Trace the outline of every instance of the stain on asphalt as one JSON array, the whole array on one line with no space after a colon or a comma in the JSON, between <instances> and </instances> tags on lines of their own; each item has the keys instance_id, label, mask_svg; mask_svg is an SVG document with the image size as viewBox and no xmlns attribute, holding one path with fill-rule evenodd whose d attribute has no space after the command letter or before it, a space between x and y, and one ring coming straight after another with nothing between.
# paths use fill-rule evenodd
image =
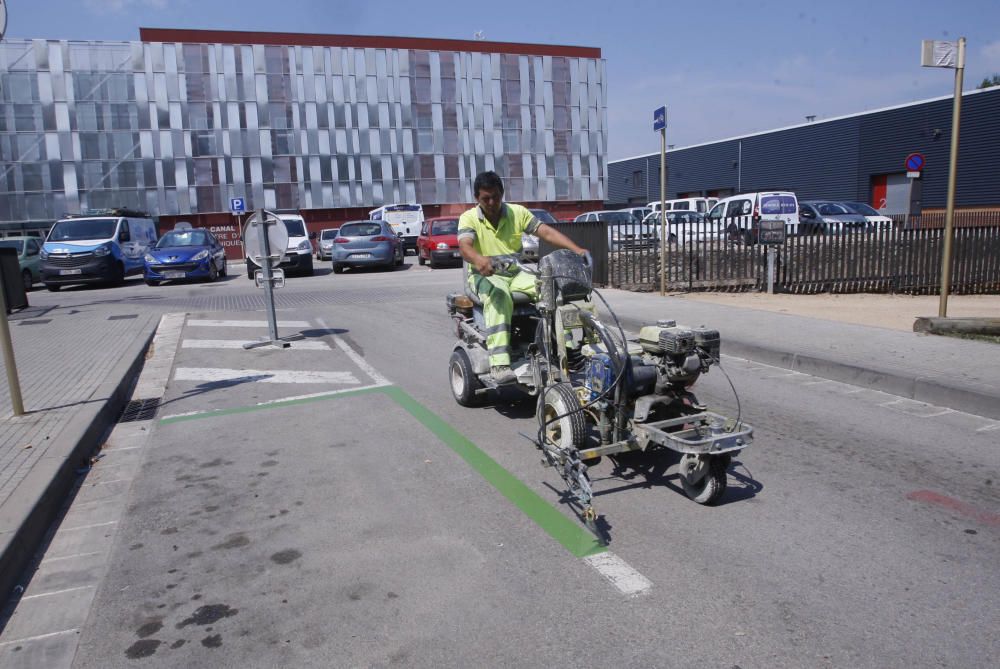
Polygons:
<instances>
[{"instance_id":1,"label":"stain on asphalt","mask_svg":"<svg viewBox=\"0 0 1000 669\"><path fill-rule=\"evenodd\" d=\"M279 450L275 450L266 453L267 456L273 457L279 454L280 452Z\"/></svg>"},{"instance_id":2,"label":"stain on asphalt","mask_svg":"<svg viewBox=\"0 0 1000 669\"><path fill-rule=\"evenodd\" d=\"M287 549L271 555L270 559L277 564L286 565L300 558L302 555L300 551L293 549Z\"/></svg>"},{"instance_id":3,"label":"stain on asphalt","mask_svg":"<svg viewBox=\"0 0 1000 669\"><path fill-rule=\"evenodd\" d=\"M208 468L215 467L219 466L223 464L222 458L215 458L214 460L200 464L200 468Z\"/></svg>"},{"instance_id":4,"label":"stain on asphalt","mask_svg":"<svg viewBox=\"0 0 1000 669\"><path fill-rule=\"evenodd\" d=\"M211 635L201 640L202 645L207 648L217 648L222 646L222 640L220 634L214 634L216 635Z\"/></svg>"},{"instance_id":5,"label":"stain on asphalt","mask_svg":"<svg viewBox=\"0 0 1000 669\"><path fill-rule=\"evenodd\" d=\"M234 616L238 613L238 609L233 609L224 604L202 605L188 618L175 626L180 629L192 624L202 626L210 625L222 619Z\"/></svg>"},{"instance_id":6,"label":"stain on asphalt","mask_svg":"<svg viewBox=\"0 0 1000 669\"><path fill-rule=\"evenodd\" d=\"M187 554L186 555L187 558L191 559L196 558L202 555L202 551L195 551Z\"/></svg>"},{"instance_id":7,"label":"stain on asphalt","mask_svg":"<svg viewBox=\"0 0 1000 669\"><path fill-rule=\"evenodd\" d=\"M261 463L262 468L263 467L273 467L279 464L279 462L275 460L268 460Z\"/></svg>"},{"instance_id":8,"label":"stain on asphalt","mask_svg":"<svg viewBox=\"0 0 1000 669\"><path fill-rule=\"evenodd\" d=\"M136 635L141 638L146 638L151 636L163 628L162 619L156 619L149 619L141 626L136 631Z\"/></svg>"},{"instance_id":9,"label":"stain on asphalt","mask_svg":"<svg viewBox=\"0 0 1000 669\"><path fill-rule=\"evenodd\" d=\"M134 551L139 549L143 547L145 545L142 543L133 543L129 548L130 551Z\"/></svg>"},{"instance_id":10,"label":"stain on asphalt","mask_svg":"<svg viewBox=\"0 0 1000 669\"><path fill-rule=\"evenodd\" d=\"M371 593L374 587L371 583L360 583L348 589L347 592L348 598L352 601L359 601L365 596Z\"/></svg>"},{"instance_id":11,"label":"stain on asphalt","mask_svg":"<svg viewBox=\"0 0 1000 669\"><path fill-rule=\"evenodd\" d=\"M211 505L204 507L204 511L209 512L213 512L219 509L219 506L214 505Z\"/></svg>"},{"instance_id":12,"label":"stain on asphalt","mask_svg":"<svg viewBox=\"0 0 1000 669\"><path fill-rule=\"evenodd\" d=\"M399 595L391 591L390 590L387 594L387 598L390 599L395 599L399 597Z\"/></svg>"},{"instance_id":13,"label":"stain on asphalt","mask_svg":"<svg viewBox=\"0 0 1000 669\"><path fill-rule=\"evenodd\" d=\"M304 502L300 501L296 501L294 504L295 506L299 506L300 507L304 505Z\"/></svg>"},{"instance_id":14,"label":"stain on asphalt","mask_svg":"<svg viewBox=\"0 0 1000 669\"><path fill-rule=\"evenodd\" d=\"M162 643L161 641L153 639L144 639L134 643L125 651L125 655L131 659L139 659L148 657L153 655Z\"/></svg>"},{"instance_id":15,"label":"stain on asphalt","mask_svg":"<svg viewBox=\"0 0 1000 669\"><path fill-rule=\"evenodd\" d=\"M179 530L175 527L170 527L161 531L160 535L169 535L176 534Z\"/></svg>"},{"instance_id":16,"label":"stain on asphalt","mask_svg":"<svg viewBox=\"0 0 1000 669\"><path fill-rule=\"evenodd\" d=\"M288 511L290 510L285 509L281 509L279 512L280 515L286 515L291 512Z\"/></svg>"},{"instance_id":17,"label":"stain on asphalt","mask_svg":"<svg viewBox=\"0 0 1000 669\"><path fill-rule=\"evenodd\" d=\"M328 447L332 449L340 448L348 446L348 442L334 442L336 443L329 444Z\"/></svg>"},{"instance_id":18,"label":"stain on asphalt","mask_svg":"<svg viewBox=\"0 0 1000 669\"><path fill-rule=\"evenodd\" d=\"M179 639L170 645L171 650L172 649L177 649L181 647L185 644L187 640L185 639Z\"/></svg>"},{"instance_id":19,"label":"stain on asphalt","mask_svg":"<svg viewBox=\"0 0 1000 669\"><path fill-rule=\"evenodd\" d=\"M244 534L239 533L228 535L226 542L213 546L213 550L217 550L237 548L243 547L249 545L250 541Z\"/></svg>"},{"instance_id":20,"label":"stain on asphalt","mask_svg":"<svg viewBox=\"0 0 1000 669\"><path fill-rule=\"evenodd\" d=\"M194 601L200 600L202 597L202 595L200 594L196 594L191 597L191 599Z\"/></svg>"}]
</instances>

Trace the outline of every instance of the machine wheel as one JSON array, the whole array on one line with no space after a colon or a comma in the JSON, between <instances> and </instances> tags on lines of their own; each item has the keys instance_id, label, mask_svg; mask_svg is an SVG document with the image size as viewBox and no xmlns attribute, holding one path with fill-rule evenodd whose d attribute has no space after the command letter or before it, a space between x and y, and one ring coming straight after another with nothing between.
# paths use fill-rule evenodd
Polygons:
<instances>
[{"instance_id":1,"label":"machine wheel","mask_svg":"<svg viewBox=\"0 0 1000 669\"><path fill-rule=\"evenodd\" d=\"M577 449L583 445L586 437L586 418L583 411L572 411L581 407L576 394L569 383L557 383L545 389L543 403L543 419L545 423L545 432L547 440L561 449ZM553 421L558 415L563 417Z\"/></svg>"},{"instance_id":2,"label":"machine wheel","mask_svg":"<svg viewBox=\"0 0 1000 669\"><path fill-rule=\"evenodd\" d=\"M332 270L334 274L339 274L343 273L344 269L342 265L337 263L333 263L332 266Z\"/></svg>"},{"instance_id":3,"label":"machine wheel","mask_svg":"<svg viewBox=\"0 0 1000 669\"><path fill-rule=\"evenodd\" d=\"M61 286L62 285L58 284L46 283L45 286L49 291L53 292L57 292L60 290Z\"/></svg>"},{"instance_id":4,"label":"machine wheel","mask_svg":"<svg viewBox=\"0 0 1000 669\"><path fill-rule=\"evenodd\" d=\"M725 457L711 456L707 465L708 469L703 478L695 484L690 484L682 472L680 478L685 493L689 498L699 504L710 505L718 501L725 492L727 485L727 471L729 459ZM681 460L681 467L685 466L685 459Z\"/></svg>"},{"instance_id":5,"label":"machine wheel","mask_svg":"<svg viewBox=\"0 0 1000 669\"><path fill-rule=\"evenodd\" d=\"M456 401L460 406L471 407L478 405L479 401L475 391L483 387L474 371L468 355L465 350L458 348L451 355L449 366L449 375L451 390Z\"/></svg>"},{"instance_id":6,"label":"machine wheel","mask_svg":"<svg viewBox=\"0 0 1000 669\"><path fill-rule=\"evenodd\" d=\"M32 291L33 279L30 270L26 269L22 273L22 277L25 291L28 292Z\"/></svg>"}]
</instances>

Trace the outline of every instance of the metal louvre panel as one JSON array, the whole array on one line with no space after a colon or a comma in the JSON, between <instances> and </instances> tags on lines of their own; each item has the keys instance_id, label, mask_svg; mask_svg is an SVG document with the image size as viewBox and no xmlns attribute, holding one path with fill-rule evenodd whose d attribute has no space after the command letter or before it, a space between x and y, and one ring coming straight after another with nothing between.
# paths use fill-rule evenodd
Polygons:
<instances>
[{"instance_id":1,"label":"metal louvre panel","mask_svg":"<svg viewBox=\"0 0 1000 669\"><path fill-rule=\"evenodd\" d=\"M71 268L80 267L85 265L93 260L95 256L90 252L74 254L67 255L50 254L46 262L54 266L62 268Z\"/></svg>"}]
</instances>

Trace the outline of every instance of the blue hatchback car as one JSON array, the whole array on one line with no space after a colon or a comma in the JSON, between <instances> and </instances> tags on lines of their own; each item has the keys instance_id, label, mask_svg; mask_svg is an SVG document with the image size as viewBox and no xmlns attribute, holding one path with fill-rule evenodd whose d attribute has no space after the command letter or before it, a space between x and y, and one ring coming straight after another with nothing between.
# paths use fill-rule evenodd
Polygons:
<instances>
[{"instance_id":1,"label":"blue hatchback car","mask_svg":"<svg viewBox=\"0 0 1000 669\"><path fill-rule=\"evenodd\" d=\"M156 286L162 281L181 279L199 279L214 281L220 276L226 276L226 260L224 248L214 235L206 229L191 229L179 230L175 229L163 235L157 243L145 256L144 278L147 285Z\"/></svg>"}]
</instances>

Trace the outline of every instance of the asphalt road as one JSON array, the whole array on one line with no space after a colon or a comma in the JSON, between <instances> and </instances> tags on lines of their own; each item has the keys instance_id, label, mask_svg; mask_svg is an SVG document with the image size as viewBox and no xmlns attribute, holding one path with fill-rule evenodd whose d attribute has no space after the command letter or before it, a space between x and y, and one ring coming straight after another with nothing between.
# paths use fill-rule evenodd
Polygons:
<instances>
[{"instance_id":1,"label":"asphalt road","mask_svg":"<svg viewBox=\"0 0 1000 669\"><path fill-rule=\"evenodd\" d=\"M147 449L77 653L78 667L468 666L991 667L1000 649L1000 509L996 431L983 431L984 419L742 360L723 358L739 395L741 415L756 427L756 443L734 463L724 503L710 509L693 504L678 488L671 458L639 458L618 469L609 458L591 470L610 550L651 584L642 595L626 597L584 560L588 539L557 541L558 520L522 511L510 496L533 495L570 526L581 527L561 498L562 482L519 433L535 429L531 402L463 409L452 400L445 375L453 338L442 295L459 284L460 269L426 270L409 258L406 270L291 279L279 298L279 316L324 349L261 350L178 348L171 383ZM260 312L220 312L258 299L246 278L238 275L217 284L77 290L31 294L33 308L98 309L107 300L190 314L181 339L238 340L262 333L230 325L192 324L217 319L260 319ZM715 368L695 388L703 402L733 415L737 406L725 377ZM259 383L252 373L232 379L219 369L323 373L311 384ZM523 489L481 464L487 455ZM306 396L333 388L347 392L318 399ZM304 398L278 405L260 404L289 397Z\"/></svg>"}]
</instances>

